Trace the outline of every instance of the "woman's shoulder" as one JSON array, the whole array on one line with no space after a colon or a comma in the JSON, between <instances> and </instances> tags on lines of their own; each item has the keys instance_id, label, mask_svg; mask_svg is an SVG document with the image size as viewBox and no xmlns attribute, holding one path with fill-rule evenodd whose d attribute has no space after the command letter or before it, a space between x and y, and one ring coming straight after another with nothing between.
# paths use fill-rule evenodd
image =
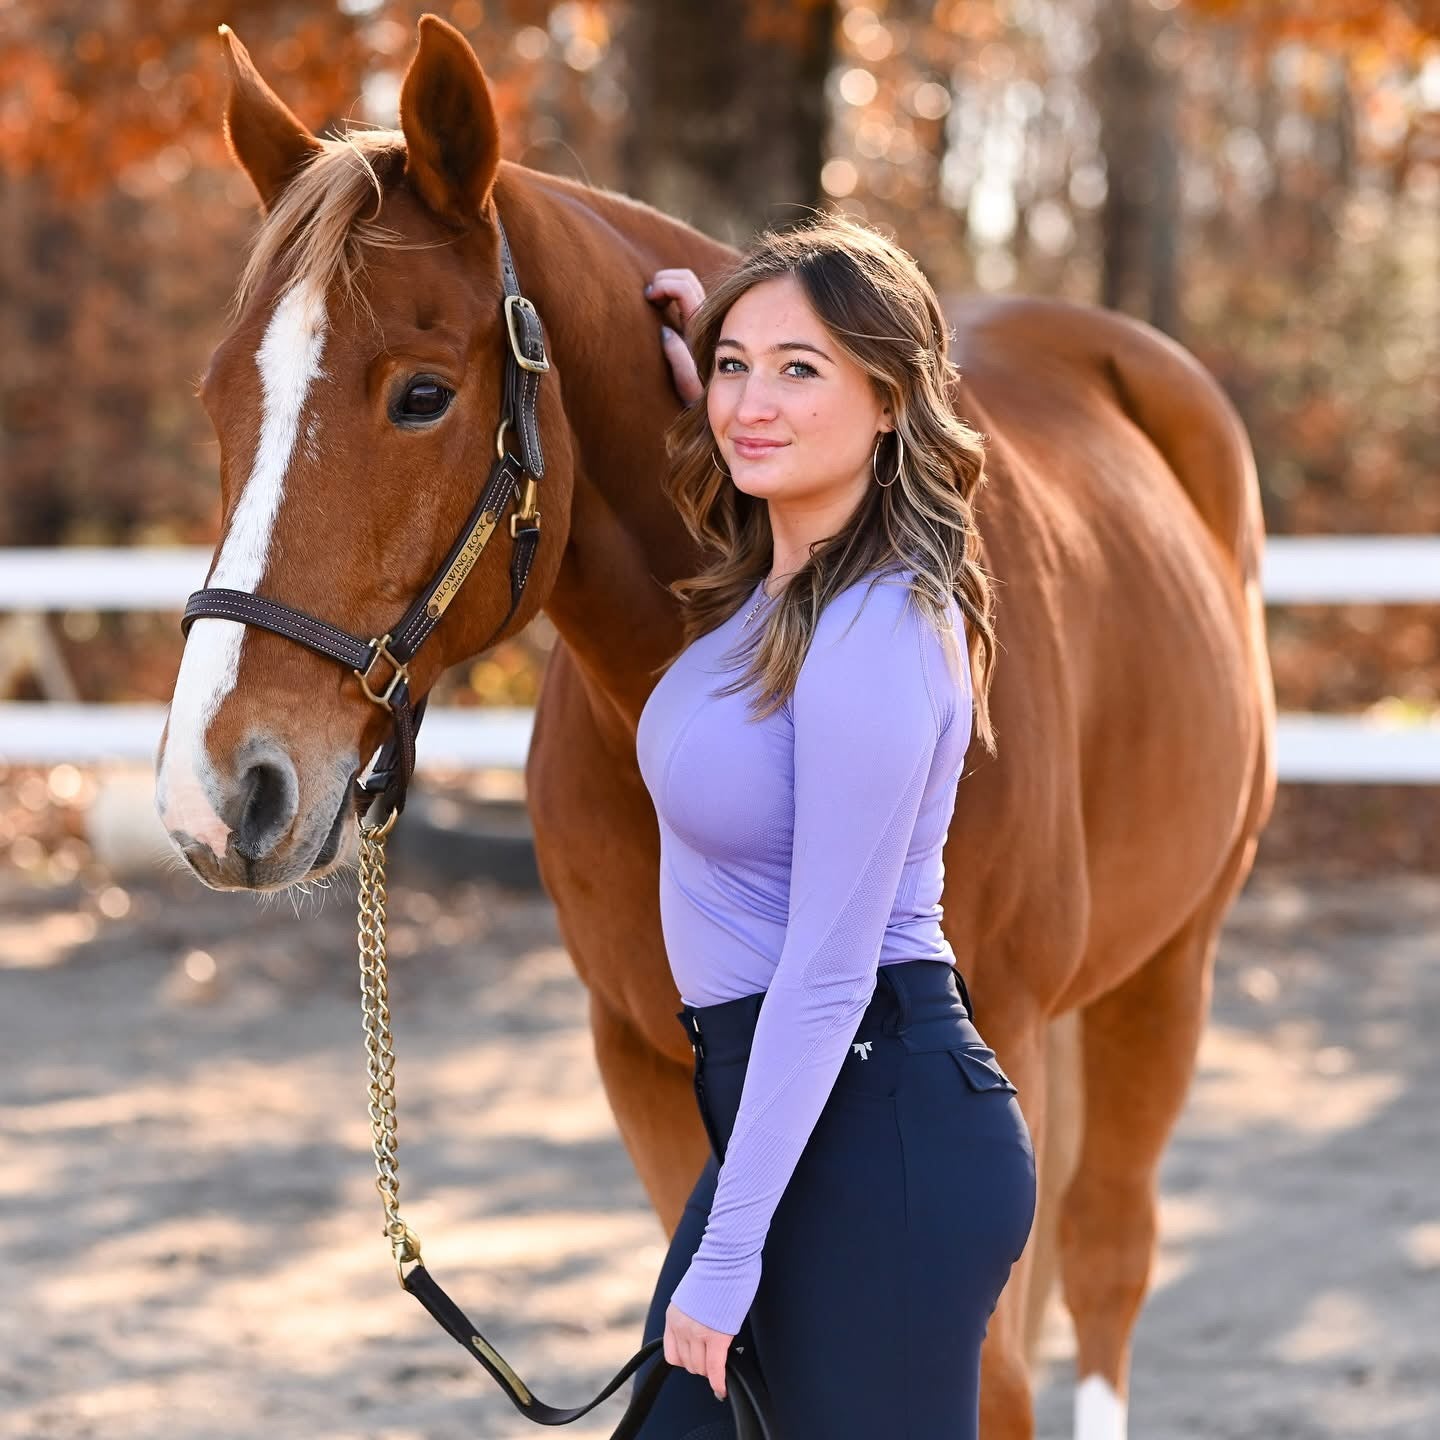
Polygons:
<instances>
[{"instance_id":1,"label":"woman's shoulder","mask_svg":"<svg viewBox=\"0 0 1440 1440\"><path fill-rule=\"evenodd\" d=\"M892 635L903 626L935 634L936 625L915 591L916 573L914 569L891 568L866 573L838 592L823 608L816 625L815 639L825 638L831 644L836 643L855 627L861 627L873 640ZM952 593L949 597L950 620L958 625L961 618L960 608Z\"/></svg>"},{"instance_id":2,"label":"woman's shoulder","mask_svg":"<svg viewBox=\"0 0 1440 1440\"><path fill-rule=\"evenodd\" d=\"M897 569L867 573L834 595L821 612L798 682L818 693L827 688L826 679L841 680L853 694L857 686L876 704L897 704L906 691L927 694L937 723L944 728L956 712L969 668L957 664L965 648L963 621L957 601L950 597L950 630L944 634L913 590L915 571Z\"/></svg>"}]
</instances>

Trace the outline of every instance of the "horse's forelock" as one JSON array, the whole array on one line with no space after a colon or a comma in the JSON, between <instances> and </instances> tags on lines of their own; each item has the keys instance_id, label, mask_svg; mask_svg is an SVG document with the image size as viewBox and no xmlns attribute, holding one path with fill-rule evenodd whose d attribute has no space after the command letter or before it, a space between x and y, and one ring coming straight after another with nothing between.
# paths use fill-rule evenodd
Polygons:
<instances>
[{"instance_id":1,"label":"horse's forelock","mask_svg":"<svg viewBox=\"0 0 1440 1440\"><path fill-rule=\"evenodd\" d=\"M395 247L405 242L398 233L376 223L387 185L397 176L405 154L404 135L397 130L351 130L338 137L323 137L315 154L296 175L267 214L255 236L235 294L234 309L237 314L278 265L286 288L299 284L309 292L324 294L338 281L343 296L353 296L363 267L365 246Z\"/></svg>"}]
</instances>

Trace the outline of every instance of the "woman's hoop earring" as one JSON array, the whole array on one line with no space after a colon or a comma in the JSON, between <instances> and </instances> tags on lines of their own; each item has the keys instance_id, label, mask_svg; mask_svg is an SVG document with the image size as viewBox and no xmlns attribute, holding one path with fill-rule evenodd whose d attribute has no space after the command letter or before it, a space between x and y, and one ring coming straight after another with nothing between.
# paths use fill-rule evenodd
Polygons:
<instances>
[{"instance_id":1,"label":"woman's hoop earring","mask_svg":"<svg viewBox=\"0 0 1440 1440\"><path fill-rule=\"evenodd\" d=\"M728 478L733 478L731 472L721 466L716 456L716 452L712 448L712 463L719 473Z\"/></svg>"},{"instance_id":2,"label":"woman's hoop earring","mask_svg":"<svg viewBox=\"0 0 1440 1440\"><path fill-rule=\"evenodd\" d=\"M872 472L875 476L876 483L882 488L888 488L896 482L904 465L904 441L898 430L894 430L898 447L897 462L895 472L888 481L881 481L878 475L878 451L883 440L883 434L877 438L876 446L872 458Z\"/></svg>"}]
</instances>

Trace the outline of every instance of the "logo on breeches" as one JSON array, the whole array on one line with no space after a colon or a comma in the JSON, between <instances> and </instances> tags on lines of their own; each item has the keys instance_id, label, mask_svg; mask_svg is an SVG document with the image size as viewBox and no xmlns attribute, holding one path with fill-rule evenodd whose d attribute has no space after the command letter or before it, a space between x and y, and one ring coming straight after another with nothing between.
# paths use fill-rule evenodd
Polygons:
<instances>
[{"instance_id":1,"label":"logo on breeches","mask_svg":"<svg viewBox=\"0 0 1440 1440\"><path fill-rule=\"evenodd\" d=\"M852 1045L852 1052L857 1053L861 1056L862 1060L868 1060L870 1050L872 1046L873 1042L854 1042Z\"/></svg>"}]
</instances>

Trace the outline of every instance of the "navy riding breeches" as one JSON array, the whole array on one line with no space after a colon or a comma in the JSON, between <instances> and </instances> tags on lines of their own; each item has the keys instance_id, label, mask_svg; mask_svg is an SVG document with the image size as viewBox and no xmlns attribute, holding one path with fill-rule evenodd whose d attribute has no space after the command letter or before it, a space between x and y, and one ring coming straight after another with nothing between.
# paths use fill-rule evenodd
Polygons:
<instances>
[{"instance_id":1,"label":"navy riding breeches","mask_svg":"<svg viewBox=\"0 0 1440 1440\"><path fill-rule=\"evenodd\" d=\"M775 1212L762 1253L762 1275L756 1298L732 1346L747 1352L767 1391L776 1440L973 1440L978 1436L980 1351L990 1316L1031 1231L1037 1197L1032 1142L1012 1085L979 1035L955 970L943 961L917 960L884 965L837 1080ZM695 1046L695 1089L713 1152L693 1189L661 1270L644 1331L645 1341L663 1336L666 1308L704 1232L723 1152L735 1121L762 993L678 1012ZM676 1368L668 1377L637 1440L734 1440L727 1402L716 1401L707 1379Z\"/></svg>"}]
</instances>

